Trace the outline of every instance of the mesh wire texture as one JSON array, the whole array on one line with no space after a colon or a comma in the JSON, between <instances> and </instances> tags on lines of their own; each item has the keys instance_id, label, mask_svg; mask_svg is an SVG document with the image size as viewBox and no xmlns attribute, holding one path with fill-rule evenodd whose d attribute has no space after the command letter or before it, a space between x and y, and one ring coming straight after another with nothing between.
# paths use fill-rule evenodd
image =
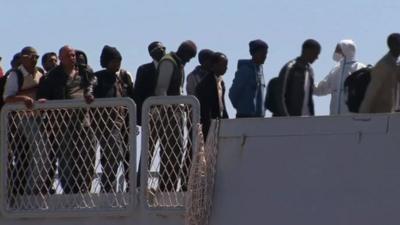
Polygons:
<instances>
[{"instance_id":1,"label":"mesh wire texture","mask_svg":"<svg viewBox=\"0 0 400 225\"><path fill-rule=\"evenodd\" d=\"M143 127L143 141L146 151L144 155L144 166L142 171L146 171L142 183L142 188L145 201L144 201L148 208L183 208L185 203L185 195L187 188L190 168L196 141L196 133L194 128L199 121L199 110L198 101L192 97L182 97L178 98L170 97L161 102L157 102L149 103L143 110L146 123Z\"/></svg>"},{"instance_id":2,"label":"mesh wire texture","mask_svg":"<svg viewBox=\"0 0 400 225\"><path fill-rule=\"evenodd\" d=\"M210 129L205 145L203 141L199 145L193 160L193 164L191 169L189 183L189 192L186 201L187 201L185 219L185 225L208 225L211 213L212 201L213 196L215 179L218 143L219 121L215 121ZM203 140L201 129L199 127L198 132L199 140Z\"/></svg>"},{"instance_id":3,"label":"mesh wire texture","mask_svg":"<svg viewBox=\"0 0 400 225\"><path fill-rule=\"evenodd\" d=\"M129 194L129 187L134 185L133 176L128 174L129 168L135 166L135 156L134 151L135 145L133 133L135 121L135 108L132 101L124 99L107 100L98 100L89 106L82 101L78 100L50 102L40 106L40 109L27 110L21 107L10 105L2 114L2 122L1 127L7 127L2 135L3 168L2 173L3 211L10 213L36 213L110 210L124 210L133 205L132 199Z\"/></svg>"}]
</instances>

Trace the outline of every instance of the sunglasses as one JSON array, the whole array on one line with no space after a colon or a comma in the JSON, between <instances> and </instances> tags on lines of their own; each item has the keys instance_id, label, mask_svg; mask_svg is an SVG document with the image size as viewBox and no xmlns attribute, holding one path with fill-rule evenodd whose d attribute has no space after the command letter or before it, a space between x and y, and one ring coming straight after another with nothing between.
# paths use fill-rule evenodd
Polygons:
<instances>
[{"instance_id":1,"label":"sunglasses","mask_svg":"<svg viewBox=\"0 0 400 225\"><path fill-rule=\"evenodd\" d=\"M39 56L34 54L29 54L31 55L23 55L23 57L29 58L35 60L36 60L40 57Z\"/></svg>"}]
</instances>

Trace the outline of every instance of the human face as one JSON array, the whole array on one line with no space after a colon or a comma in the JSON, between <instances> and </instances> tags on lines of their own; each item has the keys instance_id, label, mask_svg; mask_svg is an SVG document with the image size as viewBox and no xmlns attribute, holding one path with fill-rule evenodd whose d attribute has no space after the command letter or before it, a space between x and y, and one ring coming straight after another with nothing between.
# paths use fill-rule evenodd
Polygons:
<instances>
[{"instance_id":1,"label":"human face","mask_svg":"<svg viewBox=\"0 0 400 225\"><path fill-rule=\"evenodd\" d=\"M217 63L213 65L212 69L217 76L221 76L225 74L227 70L228 60L225 56L221 56Z\"/></svg>"},{"instance_id":2,"label":"human face","mask_svg":"<svg viewBox=\"0 0 400 225\"><path fill-rule=\"evenodd\" d=\"M268 49L262 48L264 49L260 49L255 52L253 56L253 62L258 65L260 65L264 64L267 57Z\"/></svg>"},{"instance_id":3,"label":"human face","mask_svg":"<svg viewBox=\"0 0 400 225\"><path fill-rule=\"evenodd\" d=\"M34 69L36 67L39 56L37 54L33 53L29 54L27 54L21 55L21 64L27 69Z\"/></svg>"},{"instance_id":4,"label":"human face","mask_svg":"<svg viewBox=\"0 0 400 225\"><path fill-rule=\"evenodd\" d=\"M395 44L390 48L390 50L391 54L395 57L399 57L400 53L400 44L399 42Z\"/></svg>"},{"instance_id":5,"label":"human face","mask_svg":"<svg viewBox=\"0 0 400 225\"><path fill-rule=\"evenodd\" d=\"M121 62L121 60L119 59L114 59L110 61L107 66L107 70L108 70L114 73L120 70Z\"/></svg>"},{"instance_id":6,"label":"human face","mask_svg":"<svg viewBox=\"0 0 400 225\"><path fill-rule=\"evenodd\" d=\"M182 63L185 64L189 62L194 56L195 58L195 54L192 53L194 52L187 51L185 52L183 52L183 54L181 58L182 59Z\"/></svg>"},{"instance_id":7,"label":"human face","mask_svg":"<svg viewBox=\"0 0 400 225\"><path fill-rule=\"evenodd\" d=\"M69 47L62 49L60 56L60 61L63 66L72 67L74 67L76 63L76 57L75 50Z\"/></svg>"},{"instance_id":8,"label":"human face","mask_svg":"<svg viewBox=\"0 0 400 225\"><path fill-rule=\"evenodd\" d=\"M44 69L47 71L49 71L54 68L58 65L58 60L56 56L54 55L50 55L52 56L48 57L44 65Z\"/></svg>"},{"instance_id":9,"label":"human face","mask_svg":"<svg viewBox=\"0 0 400 225\"><path fill-rule=\"evenodd\" d=\"M311 64L315 62L318 58L320 53L320 49L316 48L312 49L309 49L307 53L307 61Z\"/></svg>"},{"instance_id":10,"label":"human face","mask_svg":"<svg viewBox=\"0 0 400 225\"><path fill-rule=\"evenodd\" d=\"M165 54L165 47L161 45L158 45L157 47L153 49L150 53L150 55L155 61L159 62L161 59Z\"/></svg>"}]
</instances>

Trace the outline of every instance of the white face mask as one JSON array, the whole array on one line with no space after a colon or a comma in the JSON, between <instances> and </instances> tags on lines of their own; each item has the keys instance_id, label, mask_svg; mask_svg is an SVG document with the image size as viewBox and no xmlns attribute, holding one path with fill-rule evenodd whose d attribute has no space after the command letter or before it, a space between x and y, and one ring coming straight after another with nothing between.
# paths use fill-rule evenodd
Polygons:
<instances>
[{"instance_id":1,"label":"white face mask","mask_svg":"<svg viewBox=\"0 0 400 225\"><path fill-rule=\"evenodd\" d=\"M344 57L340 54L336 52L334 52L333 57L332 57L334 61L338 62L342 60L343 58Z\"/></svg>"}]
</instances>

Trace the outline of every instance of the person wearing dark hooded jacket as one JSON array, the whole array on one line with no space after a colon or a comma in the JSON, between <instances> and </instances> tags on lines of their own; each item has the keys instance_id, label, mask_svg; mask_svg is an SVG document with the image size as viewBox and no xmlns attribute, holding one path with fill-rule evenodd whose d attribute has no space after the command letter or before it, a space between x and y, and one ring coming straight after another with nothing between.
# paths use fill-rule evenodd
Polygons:
<instances>
[{"instance_id":1,"label":"person wearing dark hooded jacket","mask_svg":"<svg viewBox=\"0 0 400 225\"><path fill-rule=\"evenodd\" d=\"M265 100L266 88L263 71L263 65L267 57L268 47L267 43L261 40L254 40L249 43L250 53L253 59L247 60L238 60L238 67L231 87L229 91L229 97L233 106L237 110L236 118L255 117L265 117Z\"/></svg>"},{"instance_id":2,"label":"person wearing dark hooded jacket","mask_svg":"<svg viewBox=\"0 0 400 225\"><path fill-rule=\"evenodd\" d=\"M96 134L96 136L101 139L99 140L101 148L100 161L102 165L103 171L101 179L101 187L103 192L109 193L113 193L117 192L117 184L116 179L119 165L121 161L124 166L124 170L125 178L128 183L129 159L127 128L128 123L126 116L126 111L122 110L116 110L109 114L103 116L103 118L99 120L100 133ZM94 94L95 98L125 97L129 97L133 99L133 83L131 79L131 75L126 71L121 69L121 65L122 57L120 53L116 48L106 45L103 49L100 58L100 64L105 69L94 73L97 78L97 84L94 89Z\"/></svg>"},{"instance_id":3,"label":"person wearing dark hooded jacket","mask_svg":"<svg viewBox=\"0 0 400 225\"><path fill-rule=\"evenodd\" d=\"M355 59L356 47L354 41L350 40L341 40L337 45L333 55L333 60L338 62L325 78L321 81L315 86L313 91L314 95L318 96L322 96L326 95L331 94L330 111L330 115L344 114L349 113L348 105L347 107L346 102L346 97L344 93L344 83L347 77L354 72L366 66Z\"/></svg>"}]
</instances>

